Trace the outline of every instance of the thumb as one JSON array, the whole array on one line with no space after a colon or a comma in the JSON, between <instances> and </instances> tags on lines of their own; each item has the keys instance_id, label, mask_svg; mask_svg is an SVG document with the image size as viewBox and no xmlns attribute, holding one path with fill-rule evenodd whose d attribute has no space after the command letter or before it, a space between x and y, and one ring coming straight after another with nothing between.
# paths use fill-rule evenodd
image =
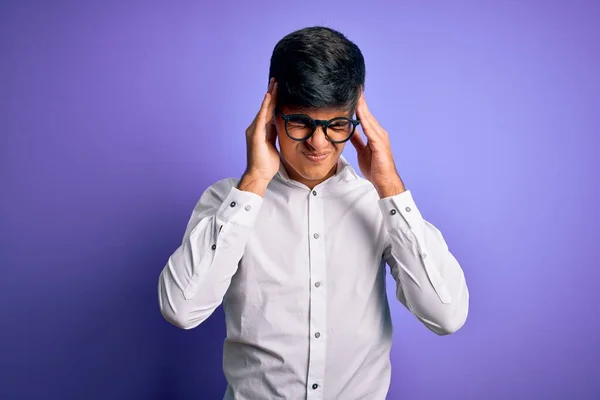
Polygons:
<instances>
[{"instance_id":1,"label":"thumb","mask_svg":"<svg viewBox=\"0 0 600 400\"><path fill-rule=\"evenodd\" d=\"M366 146L366 145L358 130L355 130L355 131L350 140L350 141L357 151L358 152L362 151Z\"/></svg>"}]
</instances>

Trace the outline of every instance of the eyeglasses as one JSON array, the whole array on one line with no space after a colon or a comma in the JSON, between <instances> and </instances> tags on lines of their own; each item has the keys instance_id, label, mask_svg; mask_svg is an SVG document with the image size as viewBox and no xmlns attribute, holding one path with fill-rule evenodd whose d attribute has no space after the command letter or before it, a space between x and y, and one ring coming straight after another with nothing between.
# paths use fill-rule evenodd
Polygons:
<instances>
[{"instance_id":1,"label":"eyeglasses","mask_svg":"<svg viewBox=\"0 0 600 400\"><path fill-rule=\"evenodd\" d=\"M279 108L276 112L284 119L285 131L289 138L296 141L304 141L310 138L314 133L318 125L323 126L324 133L327 139L333 143L343 143L349 140L355 131L356 127L361 121L343 117L339 117L329 120L313 120L310 116L303 114L292 114L286 115Z\"/></svg>"}]
</instances>

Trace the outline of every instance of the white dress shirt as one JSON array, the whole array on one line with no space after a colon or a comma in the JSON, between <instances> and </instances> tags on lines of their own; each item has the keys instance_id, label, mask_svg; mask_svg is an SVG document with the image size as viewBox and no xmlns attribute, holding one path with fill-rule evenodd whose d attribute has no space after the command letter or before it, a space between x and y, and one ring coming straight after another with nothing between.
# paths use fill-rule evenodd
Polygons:
<instances>
[{"instance_id":1,"label":"white dress shirt","mask_svg":"<svg viewBox=\"0 0 600 400\"><path fill-rule=\"evenodd\" d=\"M397 284L396 297L426 326L439 335L453 333L463 325L467 317L469 296L463 272L438 229L422 217L409 189L395 196L381 199L371 183L358 175L342 155L338 162L336 174L312 189L289 178L283 166L270 183L264 197L236 189L239 179L226 179L216 182L203 193L192 214L181 245L170 257L159 278L159 300L161 312L169 322L184 329L194 328L206 320L222 302L225 310L227 334L224 344L223 367L228 384L224 398L240 400L277 399L363 399L374 400L385 399L391 379L390 355L392 327L385 283L386 262Z\"/></svg>"}]
</instances>

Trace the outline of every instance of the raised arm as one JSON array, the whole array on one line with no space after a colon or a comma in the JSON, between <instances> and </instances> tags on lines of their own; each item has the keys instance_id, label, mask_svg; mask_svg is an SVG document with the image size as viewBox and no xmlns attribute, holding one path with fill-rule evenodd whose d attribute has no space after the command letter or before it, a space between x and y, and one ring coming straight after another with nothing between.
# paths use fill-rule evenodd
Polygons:
<instances>
[{"instance_id":1,"label":"raised arm","mask_svg":"<svg viewBox=\"0 0 600 400\"><path fill-rule=\"evenodd\" d=\"M399 301L403 304L429 329L440 335L450 334L461 328L467 319L469 304L469 294L463 270L449 249L440 231L432 224L423 218L413 199L411 191L407 190L400 194L378 200L380 205L389 239L383 257L389 266L397 285L396 295Z\"/></svg>"},{"instance_id":2,"label":"raised arm","mask_svg":"<svg viewBox=\"0 0 600 400\"><path fill-rule=\"evenodd\" d=\"M181 244L170 257L159 278L159 302L161 313L169 322L183 329L190 329L197 326L209 317L220 304L242 257L258 212L264 199L256 193L239 190L235 187L233 178L217 182L205 191L193 211Z\"/></svg>"}]
</instances>

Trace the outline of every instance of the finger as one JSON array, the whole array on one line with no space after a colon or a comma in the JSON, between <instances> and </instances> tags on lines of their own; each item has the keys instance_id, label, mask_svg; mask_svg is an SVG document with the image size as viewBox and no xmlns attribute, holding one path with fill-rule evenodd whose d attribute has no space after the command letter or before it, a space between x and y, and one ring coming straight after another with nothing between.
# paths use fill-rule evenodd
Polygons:
<instances>
[{"instance_id":1,"label":"finger","mask_svg":"<svg viewBox=\"0 0 600 400\"><path fill-rule=\"evenodd\" d=\"M384 131L377 121L373 116L368 109L364 95L361 96L357 105L357 114L360 120L363 131L369 140L373 140L374 141L383 137Z\"/></svg>"},{"instance_id":2,"label":"finger","mask_svg":"<svg viewBox=\"0 0 600 400\"><path fill-rule=\"evenodd\" d=\"M359 105L364 118L368 118L372 119L374 118L370 110L366 101L366 98L363 91L359 99Z\"/></svg>"},{"instance_id":3,"label":"finger","mask_svg":"<svg viewBox=\"0 0 600 400\"><path fill-rule=\"evenodd\" d=\"M385 134L385 129L380 125L378 121L370 111L366 102L366 100L363 93L362 97L362 101L364 108L365 114L367 118L373 126L377 129L379 133Z\"/></svg>"},{"instance_id":4,"label":"finger","mask_svg":"<svg viewBox=\"0 0 600 400\"><path fill-rule=\"evenodd\" d=\"M373 140L374 138L372 123L365 111L365 106L363 102L359 100L356 111L357 116L360 121L360 126L368 140Z\"/></svg>"},{"instance_id":5,"label":"finger","mask_svg":"<svg viewBox=\"0 0 600 400\"><path fill-rule=\"evenodd\" d=\"M270 119L272 119L277 103L278 87L278 83L274 81L274 82L271 93L271 97L268 111Z\"/></svg>"},{"instance_id":6,"label":"finger","mask_svg":"<svg viewBox=\"0 0 600 400\"><path fill-rule=\"evenodd\" d=\"M261 107L257 115L256 122L257 127L263 128L269 119L268 118L269 111L272 97L271 93L267 92L264 97L262 102Z\"/></svg>"},{"instance_id":7,"label":"finger","mask_svg":"<svg viewBox=\"0 0 600 400\"><path fill-rule=\"evenodd\" d=\"M267 93L272 93L272 91L275 80L272 76L269 80L267 91Z\"/></svg>"},{"instance_id":8,"label":"finger","mask_svg":"<svg viewBox=\"0 0 600 400\"><path fill-rule=\"evenodd\" d=\"M271 79L268 88L267 92L264 96L260 107L259 110L255 116L249 128L249 130L253 131L254 129L253 127L257 126L257 123L260 118L262 112L265 105L265 103L267 107L269 103L269 98L268 98L271 92L274 79L272 77Z\"/></svg>"},{"instance_id":9,"label":"finger","mask_svg":"<svg viewBox=\"0 0 600 400\"><path fill-rule=\"evenodd\" d=\"M272 121L266 125L266 139L275 146L277 137L277 134L275 125L274 121Z\"/></svg>"},{"instance_id":10,"label":"finger","mask_svg":"<svg viewBox=\"0 0 600 400\"><path fill-rule=\"evenodd\" d=\"M358 130L355 130L350 140L350 141L357 151L358 152L362 151L366 145L363 139Z\"/></svg>"},{"instance_id":11,"label":"finger","mask_svg":"<svg viewBox=\"0 0 600 400\"><path fill-rule=\"evenodd\" d=\"M269 93L266 93L261 104L261 108L250 125L246 131L246 136L250 138L258 136L263 140L265 139L265 129L264 129L266 121L265 122L267 112L270 95Z\"/></svg>"}]
</instances>

